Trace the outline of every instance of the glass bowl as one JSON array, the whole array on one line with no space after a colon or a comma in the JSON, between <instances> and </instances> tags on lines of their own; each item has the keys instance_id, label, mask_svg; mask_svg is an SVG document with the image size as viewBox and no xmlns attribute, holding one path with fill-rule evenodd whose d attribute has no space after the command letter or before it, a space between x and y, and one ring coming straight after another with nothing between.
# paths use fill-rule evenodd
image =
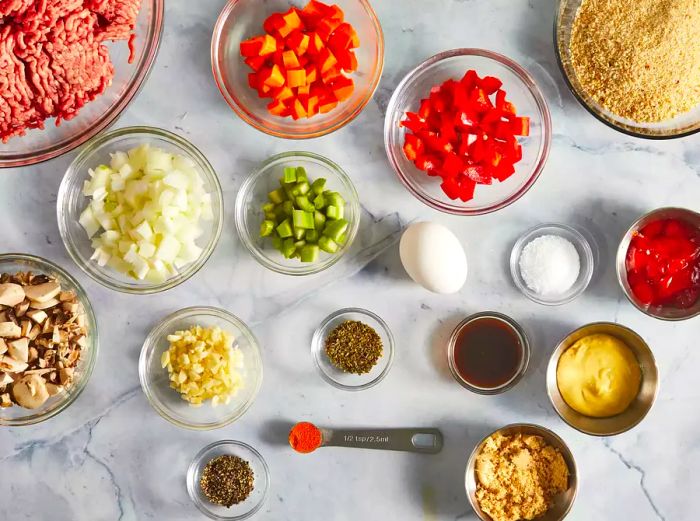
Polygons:
<instances>
[{"instance_id":1,"label":"glass bowl","mask_svg":"<svg viewBox=\"0 0 700 521\"><path fill-rule=\"evenodd\" d=\"M222 95L231 108L246 122L257 129L271 135L288 139L301 139L317 137L330 133L346 125L360 113L371 99L379 83L384 65L384 43L382 30L378 19L368 0L338 0L334 2L344 11L346 21L354 26L360 41L360 46L356 51L358 70L351 75L355 83L355 89L351 97L326 114L319 114L309 119L303 118L296 121L271 115L266 108L271 99L261 99L256 91L248 85L248 74L253 71L244 63L239 51L241 41L264 33L263 21L273 13L286 11L294 4L288 0L272 0L262 3L258 0L229 0L223 9L216 23L211 44L211 59L214 78Z\"/></svg>"},{"instance_id":2,"label":"glass bowl","mask_svg":"<svg viewBox=\"0 0 700 521\"><path fill-rule=\"evenodd\" d=\"M447 352L448 364L453 377L461 386L468 390L477 394L486 395L502 394L512 388L520 381L527 371L529 364L531 353L530 343L526 333L520 324L510 317L504 314L491 311L477 313L467 317L458 324L453 331L449 340ZM496 387L482 387L472 384L460 375L455 358L455 351L460 332L466 325L485 319L494 319L503 323L519 337L522 350L522 354L519 366L517 372L506 382Z\"/></svg>"},{"instance_id":3,"label":"glass bowl","mask_svg":"<svg viewBox=\"0 0 700 521\"><path fill-rule=\"evenodd\" d=\"M12 138L6 143L0 142L0 168L31 165L56 157L76 148L107 128L114 122L140 90L152 67L161 41L165 0L142 0L134 31L134 62L129 64L129 47L126 41L106 43L114 69L114 75L111 86L106 89L104 93L83 107L75 118L62 121L59 127L54 125L54 120L47 120L43 130L36 129L28 131L26 135Z\"/></svg>"},{"instance_id":4,"label":"glass bowl","mask_svg":"<svg viewBox=\"0 0 700 521\"><path fill-rule=\"evenodd\" d=\"M557 60L567 85L574 96L584 108L600 121L618 131L631 136L650 139L669 139L687 136L700 131L700 105L690 111L668 120L654 123L641 123L617 116L601 105L585 92L577 78L571 59L570 44L574 22L582 0L560 0L555 20L554 31L554 46L556 50Z\"/></svg>"},{"instance_id":5,"label":"glass bowl","mask_svg":"<svg viewBox=\"0 0 700 521\"><path fill-rule=\"evenodd\" d=\"M150 332L143 345L139 359L139 377L142 388L150 404L163 418L180 427L196 430L210 430L226 426L241 417L250 407L256 398L262 382L263 366L258 341L248 327L239 319L226 311L211 307L191 307L176 312L168 316ZM196 325L207 327L217 326L233 335L235 339L234 346L241 350L244 360L243 372L244 386L228 405L222 404L212 408L207 402L200 407L194 407L180 397L177 391L171 388L167 369L161 367L161 354L169 348L167 336L177 331L187 329Z\"/></svg>"},{"instance_id":6,"label":"glass bowl","mask_svg":"<svg viewBox=\"0 0 700 521\"><path fill-rule=\"evenodd\" d=\"M638 310L651 317L662 320L671 321L678 321L685 320L700 316L700 299L692 306L688 308L680 308L672 306L650 306L640 302L634 294L628 281L626 265L627 254L633 237L636 232L652 222L663 219L680 219L700 229L700 213L684 208L667 207L654 210L642 216L627 230L618 247L616 258L616 270L618 282L626 297Z\"/></svg>"},{"instance_id":7,"label":"glass bowl","mask_svg":"<svg viewBox=\"0 0 700 521\"><path fill-rule=\"evenodd\" d=\"M60 234L70 256L85 273L101 284L116 291L139 294L151 294L173 288L188 279L201 269L215 249L223 227L223 194L217 175L208 161L196 147L186 140L166 130L149 127L127 127L101 134L86 144L68 168L60 186L57 199L57 215ZM204 233L196 242L204 250L197 260L183 267L178 274L161 283L153 283L128 277L107 266L99 266L97 262L89 259L93 252L91 241L78 221L81 213L87 205L88 200L82 193L84 180L88 179L88 170L104 163L109 163L110 154L118 150L125 151L144 142L171 152L186 156L194 162L204 182L204 189L212 195L213 221L199 221Z\"/></svg>"},{"instance_id":8,"label":"glass bowl","mask_svg":"<svg viewBox=\"0 0 700 521\"><path fill-rule=\"evenodd\" d=\"M187 488L190 498L198 509L209 518L217 520L230 521L247 519L260 510L266 500L270 484L270 474L268 466L261 454L252 447L242 442L231 440L222 440L206 446L195 456L187 471ZM204 469L209 461L223 455L237 456L250 464L254 477L254 487L249 497L244 501L229 508L211 503L202 492L199 483Z\"/></svg>"},{"instance_id":9,"label":"glass bowl","mask_svg":"<svg viewBox=\"0 0 700 521\"><path fill-rule=\"evenodd\" d=\"M571 227L563 224L548 223L534 227L523 234L514 245L510 257L510 269L513 280L517 288L529 299L540 304L553 306L565 304L572 301L585 291L591 281L595 267L595 254L591 244L582 233ZM544 235L553 235L566 239L575 247L580 259L580 268L578 278L569 290L559 295L541 295L536 293L529 288L522 276L519 265L519 261L524 247L533 240Z\"/></svg>"},{"instance_id":10,"label":"glass bowl","mask_svg":"<svg viewBox=\"0 0 700 521\"><path fill-rule=\"evenodd\" d=\"M270 270L283 274L300 276L314 274L328 268L338 262L350 248L358 232L361 214L359 197L349 176L334 162L322 156L308 152L289 152L273 156L260 165L257 171L248 177L239 190L236 200L235 216L237 230L242 242L258 262ZM269 237L263 238L259 237L261 223L264 218L262 204L268 201L267 194L278 187L285 166L304 167L311 180L323 177L327 180L326 188L338 192L346 201L345 218L350 223L345 244L334 254L321 252L318 261L311 263L302 263L297 258L285 259L283 255L273 247Z\"/></svg>"},{"instance_id":11,"label":"glass bowl","mask_svg":"<svg viewBox=\"0 0 700 521\"><path fill-rule=\"evenodd\" d=\"M402 183L414 196L427 205L439 211L459 215L479 215L489 213L508 206L524 195L537 180L545 164L551 144L551 120L547 103L531 76L519 65L505 56L485 50L468 48L445 51L430 58L419 65L405 76L392 95L386 114L384 130L385 149L390 162ZM480 76L489 75L496 76L502 81L509 100L513 102L521 115L530 117L530 136L519 140L522 145L523 159L515 165L515 173L503 182L487 186L477 186L474 199L465 203L458 200L452 200L441 190L439 179L427 175L406 158L402 149L406 129L399 124L406 111L418 111L420 100L429 96L431 88L451 78L460 79L468 69L474 69Z\"/></svg>"},{"instance_id":12,"label":"glass bowl","mask_svg":"<svg viewBox=\"0 0 700 521\"><path fill-rule=\"evenodd\" d=\"M340 389L348 391L359 391L367 389L377 384L386 377L392 365L394 356L394 338L388 326L379 316L372 312L361 308L345 308L337 311L325 318L315 331L312 338L311 349L312 355L323 379L330 384ZM380 337L383 345L383 354L371 371L361 375L344 372L334 366L325 354L325 341L334 328L344 322L349 320L362 322L375 330Z\"/></svg>"},{"instance_id":13,"label":"glass bowl","mask_svg":"<svg viewBox=\"0 0 700 521\"><path fill-rule=\"evenodd\" d=\"M7 408L0 408L0 425L11 426L22 426L35 424L44 421L57 415L73 403L85 388L92 374L97 358L99 343L99 338L97 322L90 302L83 288L72 276L55 264L45 259L25 254L0 254L0 273L15 273L21 271L29 271L53 276L58 280L62 288L66 290L73 290L84 308L87 328L89 332L87 347L82 351L80 360L76 369L74 383L71 388L50 398L41 407L31 410L25 409L17 405Z\"/></svg>"},{"instance_id":14,"label":"glass bowl","mask_svg":"<svg viewBox=\"0 0 700 521\"><path fill-rule=\"evenodd\" d=\"M626 432L640 423L646 416L652 407L657 397L659 385L659 374L653 353L650 347L639 334L620 324L607 322L597 322L580 327L561 340L551 355L546 371L546 384L548 397L557 414L569 425L580 432L594 436L613 436ZM577 341L592 334L606 334L619 338L634 354L642 371L642 379L637 396L627 409L616 415L608 417L591 417L580 413L568 405L559 390L557 378L557 371L561 355Z\"/></svg>"}]
</instances>

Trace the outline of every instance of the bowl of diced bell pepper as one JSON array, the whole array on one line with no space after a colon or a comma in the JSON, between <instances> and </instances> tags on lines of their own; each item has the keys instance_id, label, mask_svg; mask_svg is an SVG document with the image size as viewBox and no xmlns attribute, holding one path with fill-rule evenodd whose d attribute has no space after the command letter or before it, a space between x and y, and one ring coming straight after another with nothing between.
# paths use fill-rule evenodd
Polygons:
<instances>
[{"instance_id":1,"label":"bowl of diced bell pepper","mask_svg":"<svg viewBox=\"0 0 700 521\"><path fill-rule=\"evenodd\" d=\"M358 231L361 212L358 195L348 175L336 164L327 158L308 152L290 152L273 156L264 162L257 171L248 177L238 192L235 211L237 231L244 245L258 262L269 269L286 275L309 275L319 272L337 263L349 249Z\"/></svg>"},{"instance_id":2,"label":"bowl of diced bell pepper","mask_svg":"<svg viewBox=\"0 0 700 521\"><path fill-rule=\"evenodd\" d=\"M259 130L278 137L297 139L317 137L339 129L356 117L371 99L378 85L383 68L384 47L382 30L377 17L367 0L338 0L333 4L312 0L273 0L263 3L258 0L229 0L215 25L211 48L212 69L218 87L227 103L245 121Z\"/></svg>"},{"instance_id":3,"label":"bowl of diced bell pepper","mask_svg":"<svg viewBox=\"0 0 700 521\"><path fill-rule=\"evenodd\" d=\"M533 185L543 170L551 144L551 119L547 104L541 92L527 71L506 56L480 49L455 49L433 56L408 73L395 90L387 109L384 132L387 155L400 180L413 195L432 208L448 213L460 215L477 215L489 213L505 207L522 197Z\"/></svg>"}]
</instances>

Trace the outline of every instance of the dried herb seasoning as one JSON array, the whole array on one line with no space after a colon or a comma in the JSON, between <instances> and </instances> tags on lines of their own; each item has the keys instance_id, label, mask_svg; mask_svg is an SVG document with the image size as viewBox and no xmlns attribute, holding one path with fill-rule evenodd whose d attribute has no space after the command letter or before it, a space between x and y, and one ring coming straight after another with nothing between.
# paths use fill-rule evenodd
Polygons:
<instances>
[{"instance_id":1,"label":"dried herb seasoning","mask_svg":"<svg viewBox=\"0 0 700 521\"><path fill-rule=\"evenodd\" d=\"M325 344L325 352L332 364L346 373L363 374L368 373L377 363L383 353L383 344L380 336L372 327L359 321L345 321L334 328L327 338Z\"/></svg>"},{"instance_id":2,"label":"dried herb seasoning","mask_svg":"<svg viewBox=\"0 0 700 521\"><path fill-rule=\"evenodd\" d=\"M205 467L200 478L200 488L209 501L215 504L227 507L240 503L247 499L253 490L254 486L254 473L249 463L241 458L233 455L222 455L210 460Z\"/></svg>"}]
</instances>

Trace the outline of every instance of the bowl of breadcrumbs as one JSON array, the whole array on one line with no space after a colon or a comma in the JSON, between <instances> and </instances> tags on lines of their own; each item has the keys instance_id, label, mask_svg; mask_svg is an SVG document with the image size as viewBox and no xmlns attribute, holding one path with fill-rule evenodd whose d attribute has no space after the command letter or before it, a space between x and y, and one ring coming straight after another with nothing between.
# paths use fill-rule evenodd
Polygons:
<instances>
[{"instance_id":1,"label":"bowl of breadcrumbs","mask_svg":"<svg viewBox=\"0 0 700 521\"><path fill-rule=\"evenodd\" d=\"M469 458L465 478L466 491L470 502L477 516L484 521L516 521L536 519L540 521L559 521L565 518L572 506L577 492L577 479L576 466L571 452L561 438L546 428L530 424L514 424L499 429L482 440L476 447Z\"/></svg>"},{"instance_id":2,"label":"bowl of breadcrumbs","mask_svg":"<svg viewBox=\"0 0 700 521\"><path fill-rule=\"evenodd\" d=\"M590 113L614 129L633 136L654 139L666 139L686 136L700 131L700 6L699 0L566 0L561 0L555 23L555 45L561 69L573 94Z\"/></svg>"}]
</instances>

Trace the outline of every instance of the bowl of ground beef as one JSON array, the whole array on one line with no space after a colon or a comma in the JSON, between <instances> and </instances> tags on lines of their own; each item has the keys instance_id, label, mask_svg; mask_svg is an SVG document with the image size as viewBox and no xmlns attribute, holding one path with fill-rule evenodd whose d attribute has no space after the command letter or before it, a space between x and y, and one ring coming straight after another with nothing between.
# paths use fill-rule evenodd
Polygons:
<instances>
[{"instance_id":1,"label":"bowl of ground beef","mask_svg":"<svg viewBox=\"0 0 700 521\"><path fill-rule=\"evenodd\" d=\"M1 0L0 5L0 168L30 165L56 157L75 148L112 124L138 92L154 61L160 43L163 20L164 0Z\"/></svg>"}]
</instances>

